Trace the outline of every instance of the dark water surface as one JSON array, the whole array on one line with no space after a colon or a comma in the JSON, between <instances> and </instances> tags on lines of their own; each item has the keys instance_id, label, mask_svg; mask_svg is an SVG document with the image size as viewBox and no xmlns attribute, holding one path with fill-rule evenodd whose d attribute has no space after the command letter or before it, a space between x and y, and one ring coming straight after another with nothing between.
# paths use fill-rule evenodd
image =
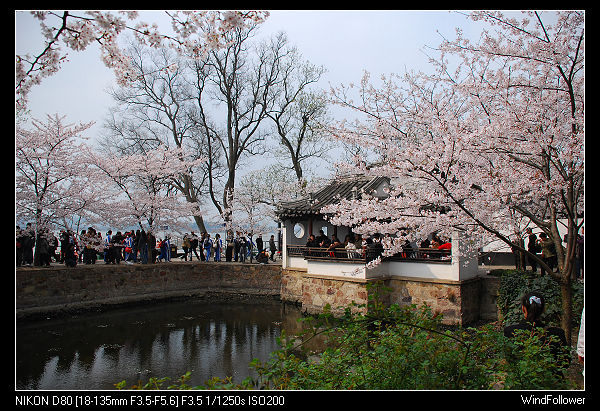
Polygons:
<instances>
[{"instance_id":1,"label":"dark water surface","mask_svg":"<svg viewBox=\"0 0 600 411\"><path fill-rule=\"evenodd\" d=\"M150 377L170 377L173 381L188 371L193 372L189 385L201 385L209 378L231 376L236 383L255 373L247 366L255 357L265 362L271 353L279 348L276 340L283 327L291 334L297 326L301 312L297 307L275 301L263 301L259 303L233 302L180 301L115 309L101 313L82 314L66 318L30 321L16 325L16 389L81 390L101 390L114 389L114 383L125 380L128 388L139 381L147 382Z\"/></svg>"}]
</instances>

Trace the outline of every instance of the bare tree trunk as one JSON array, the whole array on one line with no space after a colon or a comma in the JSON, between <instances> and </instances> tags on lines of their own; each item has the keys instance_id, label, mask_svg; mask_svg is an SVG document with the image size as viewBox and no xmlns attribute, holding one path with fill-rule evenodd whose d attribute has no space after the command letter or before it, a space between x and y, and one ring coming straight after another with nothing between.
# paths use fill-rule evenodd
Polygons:
<instances>
[{"instance_id":1,"label":"bare tree trunk","mask_svg":"<svg viewBox=\"0 0 600 411\"><path fill-rule=\"evenodd\" d=\"M572 341L571 335L572 333L572 285L569 272L561 273L561 282L560 280L562 303L561 328L565 331L566 341L567 339L567 345L570 346Z\"/></svg>"},{"instance_id":2,"label":"bare tree trunk","mask_svg":"<svg viewBox=\"0 0 600 411\"><path fill-rule=\"evenodd\" d=\"M203 219L203 218L204 217L195 215L193 217L200 233L205 232L207 232Z\"/></svg>"},{"instance_id":3,"label":"bare tree trunk","mask_svg":"<svg viewBox=\"0 0 600 411\"><path fill-rule=\"evenodd\" d=\"M196 123L206 136L207 149L210 155L207 180L209 197L228 227L233 220L230 198L235 189L237 170L243 157L261 153L264 136L259 127L265 118L271 94L271 88L278 78L278 66L274 63L279 57L280 49L264 47L257 50L257 64L251 65L247 43L253 31L252 29L236 30L230 34L231 44L224 49L212 51L204 60L194 61L196 97L198 109ZM224 164L224 175L218 175L213 167L212 160L212 153L222 156ZM221 103L220 107L225 118L219 121L211 120L208 115L215 110L216 103Z\"/></svg>"}]
</instances>

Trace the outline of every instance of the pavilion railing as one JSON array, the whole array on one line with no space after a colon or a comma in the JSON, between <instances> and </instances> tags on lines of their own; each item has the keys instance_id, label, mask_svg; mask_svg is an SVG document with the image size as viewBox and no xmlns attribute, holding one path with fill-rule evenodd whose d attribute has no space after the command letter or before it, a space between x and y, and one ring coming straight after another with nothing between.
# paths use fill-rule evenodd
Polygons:
<instances>
[{"instance_id":1,"label":"pavilion railing","mask_svg":"<svg viewBox=\"0 0 600 411\"><path fill-rule=\"evenodd\" d=\"M369 262L381 255L381 250L369 248L365 249L355 249L335 248L329 251L325 248L315 247L310 247L299 245L287 245L287 255L294 257L303 257L309 260L334 260L352 262ZM451 263L451 251L426 248L421 248L417 249L409 249L391 256L382 257L382 261L432 262L441 263Z\"/></svg>"}]
</instances>

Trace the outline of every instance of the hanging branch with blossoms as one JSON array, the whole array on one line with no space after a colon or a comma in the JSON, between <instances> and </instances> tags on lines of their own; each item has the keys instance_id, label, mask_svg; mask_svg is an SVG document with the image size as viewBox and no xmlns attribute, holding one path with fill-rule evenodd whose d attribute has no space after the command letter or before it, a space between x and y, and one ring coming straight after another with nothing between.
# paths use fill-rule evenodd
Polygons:
<instances>
[{"instance_id":1,"label":"hanging branch with blossoms","mask_svg":"<svg viewBox=\"0 0 600 411\"><path fill-rule=\"evenodd\" d=\"M175 34L169 35L160 32L156 23L135 22L139 16L138 11L120 11L116 13L108 11L87 11L83 12L65 11L61 12L47 11L31 11L32 15L40 21L41 32L45 39L45 48L37 54L16 55L15 71L16 75L16 106L21 109L27 105L27 96L32 86L39 84L42 80L58 71L67 58L67 53L62 50L63 45L72 50L79 51L86 49L92 43L99 44L104 65L114 70L118 84L125 85L135 78L135 72L130 65L128 57L123 53L118 43L119 36L125 32L132 32L140 42L156 48L166 46L171 47L180 52L200 56L210 50L226 46L225 36L228 32L236 28L251 24L259 24L268 17L269 12L245 11L188 11L164 12L171 18L171 27Z\"/></svg>"}]
</instances>

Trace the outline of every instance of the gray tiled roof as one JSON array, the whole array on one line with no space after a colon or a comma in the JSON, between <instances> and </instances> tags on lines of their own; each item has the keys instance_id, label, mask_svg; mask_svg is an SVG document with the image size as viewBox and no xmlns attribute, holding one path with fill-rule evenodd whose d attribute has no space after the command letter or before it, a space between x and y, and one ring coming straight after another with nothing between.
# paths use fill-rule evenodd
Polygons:
<instances>
[{"instance_id":1,"label":"gray tiled roof","mask_svg":"<svg viewBox=\"0 0 600 411\"><path fill-rule=\"evenodd\" d=\"M379 187L383 182L389 182L388 177L369 177L362 175L361 176L343 177L337 178L316 192L306 197L296 200L288 202L283 202L278 205L276 212L277 216L281 219L321 214L320 209L325 206L339 202L343 198L351 200L355 194L357 198L361 198L362 192L370 193Z\"/></svg>"}]
</instances>

